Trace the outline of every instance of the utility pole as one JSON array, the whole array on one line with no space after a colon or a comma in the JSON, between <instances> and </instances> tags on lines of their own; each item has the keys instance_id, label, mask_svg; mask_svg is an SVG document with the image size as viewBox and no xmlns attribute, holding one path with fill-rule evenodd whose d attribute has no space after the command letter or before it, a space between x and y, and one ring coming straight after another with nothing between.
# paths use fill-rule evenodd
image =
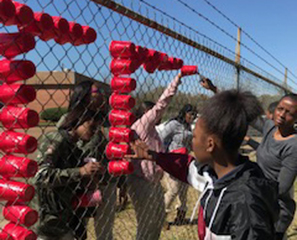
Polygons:
<instances>
[{"instance_id":1,"label":"utility pole","mask_svg":"<svg viewBox=\"0 0 297 240\"><path fill-rule=\"evenodd\" d=\"M240 85L240 60L241 54L240 56L241 39L241 28L238 28L237 35L237 42L235 51L236 55L235 57L236 69L236 89L239 89Z\"/></svg>"}]
</instances>

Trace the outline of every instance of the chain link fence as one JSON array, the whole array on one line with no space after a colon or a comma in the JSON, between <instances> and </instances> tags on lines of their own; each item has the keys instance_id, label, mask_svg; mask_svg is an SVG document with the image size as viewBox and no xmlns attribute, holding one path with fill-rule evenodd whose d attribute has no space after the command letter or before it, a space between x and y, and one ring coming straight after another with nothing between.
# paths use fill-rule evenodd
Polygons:
<instances>
[{"instance_id":1,"label":"chain link fence","mask_svg":"<svg viewBox=\"0 0 297 240\"><path fill-rule=\"evenodd\" d=\"M40 232L57 240L63 235L76 233L77 239L113 239L142 239L170 239L197 239L197 213L193 221L189 220L199 195L195 190L175 185L171 191L173 203L167 205L165 215L164 195L170 188L167 183L173 182L165 175L162 180L153 182L133 175L112 177L107 173L108 163L104 154L109 132L108 113L108 98L112 92L109 85L113 77L110 71L111 58L109 48L111 41L131 41L137 45L165 53L169 56L182 59L185 65L197 65L200 74L210 79L221 89L238 88L251 91L260 98L264 108L295 86L290 81L286 89L280 81L242 57L240 65L235 62L236 53L171 17L136 1L72 0L63 1L53 0L19 0L37 13L46 13L52 16L64 17L68 21L93 28L97 34L96 41L86 44L74 44L71 38L64 44L52 38L47 41L42 40L44 33L35 34L35 48L15 58L19 60L31 60L36 67L36 73L23 83L35 88L36 92L35 101L19 102L39 114L40 122L17 128L16 132L28 134L38 141L37 151L8 151L3 147L2 159L6 163L15 161L6 157L12 154L16 157L37 160L40 169L35 177L16 174L3 179L2 207L13 214L12 218L7 212L1 218L0 223L4 234L12 235L14 239L26 239L24 234L35 240L34 232ZM193 105L192 113L197 113L205 100L213 94L201 87L199 74L184 77L162 116L162 123L176 117L185 104ZM145 101L157 102L164 91L173 81L179 70L157 71L151 74L141 67L131 75L137 82L136 89L131 94L136 100L135 110ZM21 217L7 206L22 206L30 199L22 200L19 194L14 200L6 197L9 186L4 186L7 179L21 183L30 184L36 188L36 195L27 205L39 211L40 222L36 224L22 222ZM11 26L1 26L1 33L31 32L19 23ZM3 133L16 128L8 127L1 119ZM5 108L12 103L1 100ZM31 227L33 232L28 233L23 229ZM91 162L101 162L101 167ZM101 174L92 174L99 169ZM3 239L9 239L7 235L3 235ZM36 229L39 224L42 230ZM64 129L61 133L57 128ZM174 192L177 188L181 193ZM93 198L90 204L90 194ZM179 218L185 218L179 223ZM0 48L2 40L0 35ZM158 172L154 165L154 171ZM14 115L16 119L20 116ZM92 207L81 207L85 205Z\"/></svg>"}]
</instances>

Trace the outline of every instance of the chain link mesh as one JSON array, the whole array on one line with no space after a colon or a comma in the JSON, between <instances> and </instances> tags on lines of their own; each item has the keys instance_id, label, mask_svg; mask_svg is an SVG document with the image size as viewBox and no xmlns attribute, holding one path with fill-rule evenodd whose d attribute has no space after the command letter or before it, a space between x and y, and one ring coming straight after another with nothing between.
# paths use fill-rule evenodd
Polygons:
<instances>
[{"instance_id":1,"label":"chain link mesh","mask_svg":"<svg viewBox=\"0 0 297 240\"><path fill-rule=\"evenodd\" d=\"M109 85L112 77L109 66L111 59L108 46L112 40L131 41L137 45L163 52L171 56L183 59L185 65L198 65L200 74L210 79L221 89L238 88L251 91L261 100L264 108L284 94L284 88L280 81L246 59L241 58L241 65L234 64L236 53L222 45L164 13L148 7L140 1L105 1L69 0L65 1L51 0L25 0L21 2L26 4L35 12L45 12L53 16L61 16L70 21L94 28L98 34L95 43L78 46L70 44L61 45L52 40L45 42L35 36L36 47L31 51L16 58L30 60L35 64L37 70L35 76L25 81L26 85L32 85L36 90L37 96L35 101L25 105L39 114L41 119L38 126L18 131L34 136L38 141L38 150L25 156L38 161L49 156L54 163L55 159L51 154L55 152L66 167L73 158L82 160L89 156L101 161L104 157L104 150L107 143L102 134L108 135L108 115L99 115L101 129L96 124L96 133L99 137L92 148L85 150L77 146L67 150L68 145L60 145L66 137L57 133L57 123L67 111L69 100L76 85L87 80L93 82L107 98L111 93ZM179 212L174 209L174 204L181 205L176 199L164 221L165 212L163 195L167 188L165 176L161 183L163 187L153 184L148 184L142 189L143 180L139 180L138 185L125 178L107 178L94 176L90 179L70 175L66 173L59 175L59 179L55 179L55 170L46 173L42 164L38 173L39 181L57 194L52 186L59 186L59 194L81 195L100 190L103 199L101 205L90 208L78 208L83 200L78 198L72 209L76 214L65 221L71 225L72 230L87 235L87 239L111 239L111 231L116 239L151 239L158 239L150 231L161 229L161 239L197 239L197 218L192 222L187 221L180 225L173 221ZM198 75L183 77L177 93L172 99L162 118L163 122L175 117L185 104L191 104L199 111L205 100L213 94L201 87ZM178 71L157 71L150 75L141 67L132 76L137 81L137 88L131 95L136 98L136 108L145 100L157 102L162 93L178 73ZM190 187L187 193L187 212L185 217L189 220L199 194ZM144 24L131 13L120 14L119 7L107 8L112 3L119 4L141 15L141 17L151 19L151 23ZM56 201L57 195L50 195L49 191L41 191L41 197L47 194L48 203L57 210L73 203ZM81 115L77 115L75 128L84 124L84 119L88 119L88 109L84 110ZM175 37L168 35L164 29L159 31L153 25L153 21L176 33ZM9 33L18 32L17 26L1 26L1 33ZM36 176L33 181L29 178L15 178L17 181L35 185ZM28 205L41 211L36 196ZM0 224L2 228L9 222L1 216ZM133 198L140 201L135 206L130 202ZM289 89L293 89L296 83L288 82ZM135 195L127 197L126 188ZM31 228L36 232L38 223ZM138 212L138 223L134 211ZM81 163L74 167L82 167ZM121 193L123 198L119 203ZM3 201L2 208L7 203ZM200 48L192 45L199 44Z\"/></svg>"}]
</instances>

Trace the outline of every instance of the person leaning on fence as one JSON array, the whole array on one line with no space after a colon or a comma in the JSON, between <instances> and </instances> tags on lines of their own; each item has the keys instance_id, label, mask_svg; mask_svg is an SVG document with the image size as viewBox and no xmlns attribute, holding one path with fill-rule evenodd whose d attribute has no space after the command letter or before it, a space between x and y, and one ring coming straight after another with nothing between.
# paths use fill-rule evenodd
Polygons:
<instances>
[{"instance_id":1,"label":"person leaning on fence","mask_svg":"<svg viewBox=\"0 0 297 240\"><path fill-rule=\"evenodd\" d=\"M250 124L264 135L260 144L257 148L256 157L257 155L257 162L267 178L278 182L278 200L280 207L279 218L275 226L276 228L276 240L286 239L285 233L292 222L296 208L296 204L294 200L294 190L293 188L297 173L297 132L294 126L297 120L297 94L289 94L282 97L277 103L277 105L274 111L273 119L264 119L259 117L256 121Z\"/></svg>"},{"instance_id":2,"label":"person leaning on fence","mask_svg":"<svg viewBox=\"0 0 297 240\"><path fill-rule=\"evenodd\" d=\"M191 145L193 134L191 130L191 125L193 121L197 114L195 108L190 104L186 104L179 112L177 116L165 123L164 127L159 133L160 138L167 148L167 152L182 150L184 149L185 152L190 152L192 149ZM187 209L187 199L188 185L171 176L167 173L166 176L167 190L165 194L165 208L167 213L170 212L170 207L177 196L178 197L177 214L175 219L174 224L181 225L185 222L186 213Z\"/></svg>"},{"instance_id":3,"label":"person leaning on fence","mask_svg":"<svg viewBox=\"0 0 297 240\"><path fill-rule=\"evenodd\" d=\"M99 86L95 83L90 81L84 81L75 86L69 102L68 113L77 108L91 109L93 111L102 113L101 116L100 123L97 127L96 132L88 142L81 146L81 148L85 156L90 158L94 158L99 162L101 162L104 168L107 169L108 160L105 155L105 148L108 142L104 133L106 128L108 125L108 102L104 92L101 91ZM94 209L88 209L87 213L83 213L89 217L94 216L94 226L97 240L106 239L110 240L113 239L113 229L116 207L116 198L117 178L112 178L106 170L103 174L96 176L98 177L97 186L100 190L104 199L101 204ZM58 127L62 125L67 114L61 118L57 125Z\"/></svg>"},{"instance_id":4,"label":"person leaning on fence","mask_svg":"<svg viewBox=\"0 0 297 240\"><path fill-rule=\"evenodd\" d=\"M90 140L98 127L99 120L103 116L90 110L86 110L83 108L77 108L69 113L63 123L57 131L48 133L42 138L39 149L37 159L39 163L39 170L34 179L37 191L40 215L40 222L38 229L39 239L45 240L76 239L86 239L85 220L73 206L73 200L80 194L86 193L86 190L96 173L103 170L99 162L84 163L85 156L78 144L79 141L86 142Z\"/></svg>"},{"instance_id":5,"label":"person leaning on fence","mask_svg":"<svg viewBox=\"0 0 297 240\"><path fill-rule=\"evenodd\" d=\"M163 175L163 172L161 168L150 161L143 159L140 161L134 163L135 172L131 175L127 175L127 189L135 209L137 221L137 240L154 240L159 239L165 218L164 193L160 181ZM160 121L166 109L172 98L176 93L181 80L182 75L180 74L173 79L173 80L164 91L158 100L155 104L148 101L142 102L140 107L136 109L135 114L137 118L136 122L131 127L136 133L140 139L147 143L153 150L162 152L165 151L164 147L155 127Z\"/></svg>"},{"instance_id":6,"label":"person leaning on fence","mask_svg":"<svg viewBox=\"0 0 297 240\"><path fill-rule=\"evenodd\" d=\"M248 157L242 156L238 153L241 144L248 129L248 125L262 113L262 108L256 97L249 92L240 92L236 90L231 90L222 92L207 100L202 109L201 114L196 124L193 139L193 150L196 156L196 160L191 156L186 154L166 153L159 153L150 150L143 142L137 141L131 145L135 154L126 156L127 159L137 160L144 158L156 162L165 171L184 182L188 183L198 190L202 192L200 196L200 207L198 215L198 235L200 240L223 239L248 240L261 240L266 239L273 240L275 236L274 225L278 215L277 190L277 183L272 180L266 179L263 172L257 164L249 161Z\"/></svg>"}]
</instances>

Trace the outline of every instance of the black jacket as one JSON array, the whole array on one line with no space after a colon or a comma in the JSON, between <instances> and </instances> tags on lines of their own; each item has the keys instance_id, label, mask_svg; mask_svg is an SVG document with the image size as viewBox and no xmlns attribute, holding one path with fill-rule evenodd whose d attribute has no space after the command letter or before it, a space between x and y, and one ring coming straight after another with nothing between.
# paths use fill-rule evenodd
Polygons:
<instances>
[{"instance_id":1,"label":"black jacket","mask_svg":"<svg viewBox=\"0 0 297 240\"><path fill-rule=\"evenodd\" d=\"M278 214L277 191L277 183L273 181L266 179L262 171L257 164L249 161L247 157L239 156L240 164L231 172L218 180L214 171L208 166L197 163L192 157L180 154L159 154L157 162L164 170L181 180L190 184L198 190L202 191L200 198L200 205L198 221L198 234L200 240L218 240L222 239L226 240L230 239L245 240L273 240L275 234L274 227L274 223L277 219Z\"/></svg>"}]
</instances>

